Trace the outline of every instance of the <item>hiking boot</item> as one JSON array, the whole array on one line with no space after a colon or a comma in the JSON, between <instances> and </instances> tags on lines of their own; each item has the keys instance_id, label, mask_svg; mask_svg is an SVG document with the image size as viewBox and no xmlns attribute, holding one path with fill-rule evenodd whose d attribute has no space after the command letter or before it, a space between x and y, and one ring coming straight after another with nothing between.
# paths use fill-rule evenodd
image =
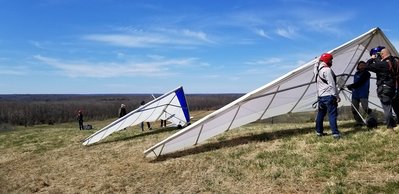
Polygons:
<instances>
[{"instance_id":1,"label":"hiking boot","mask_svg":"<svg viewBox=\"0 0 399 194\"><path fill-rule=\"evenodd\" d=\"M340 139L341 137L341 135L339 134L333 134L333 138L336 139Z\"/></svg>"},{"instance_id":2,"label":"hiking boot","mask_svg":"<svg viewBox=\"0 0 399 194\"><path fill-rule=\"evenodd\" d=\"M319 137L326 136L328 134L326 133L320 133L316 132L316 135Z\"/></svg>"}]
</instances>

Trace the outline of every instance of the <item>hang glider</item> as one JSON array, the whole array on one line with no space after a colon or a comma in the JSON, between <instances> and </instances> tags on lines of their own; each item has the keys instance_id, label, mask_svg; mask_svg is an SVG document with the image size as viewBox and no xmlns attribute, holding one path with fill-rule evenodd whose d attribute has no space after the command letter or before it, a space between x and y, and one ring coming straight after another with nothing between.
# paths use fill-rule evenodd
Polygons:
<instances>
[{"instance_id":1,"label":"hang glider","mask_svg":"<svg viewBox=\"0 0 399 194\"><path fill-rule=\"evenodd\" d=\"M318 63L318 57L308 62L275 80L247 94L216 111L206 116L182 130L174 134L143 152L148 157L155 157L187 148L191 146L196 145L214 136L249 123L260 120L284 114L290 113L312 111L312 105L316 100L316 89L313 71L314 64ZM382 45L390 49L393 55L399 56L397 51L381 30L378 28L374 28L352 40L328 52L334 56L332 69L338 77L336 82L340 88L348 84L352 83L353 79L350 79L350 75L355 73L356 65L358 61L362 60L366 61L369 57L369 49ZM380 103L376 93L375 79L371 79L370 88L369 104L370 108L381 110ZM340 94L341 101L340 106L350 106L349 92L341 89ZM372 77L376 78L373 72Z\"/></svg>"},{"instance_id":2,"label":"hang glider","mask_svg":"<svg viewBox=\"0 0 399 194\"><path fill-rule=\"evenodd\" d=\"M130 112L123 117L119 118L102 129L96 132L90 136L85 139L83 145L89 145L93 143L97 142L103 139L113 133L121 130L127 127L139 124L143 122L153 122L159 120L166 120L170 122L175 126L185 126L190 120L189 110L183 89L183 87L179 87L149 102Z\"/></svg>"}]
</instances>

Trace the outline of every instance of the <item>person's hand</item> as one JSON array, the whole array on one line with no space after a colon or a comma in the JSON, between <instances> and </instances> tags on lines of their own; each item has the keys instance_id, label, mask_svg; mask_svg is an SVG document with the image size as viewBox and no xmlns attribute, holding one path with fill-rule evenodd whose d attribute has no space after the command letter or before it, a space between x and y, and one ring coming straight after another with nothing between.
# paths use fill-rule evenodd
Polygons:
<instances>
[{"instance_id":1,"label":"person's hand","mask_svg":"<svg viewBox=\"0 0 399 194\"><path fill-rule=\"evenodd\" d=\"M376 55L374 54L370 56L372 57L370 58L375 59L376 57Z\"/></svg>"},{"instance_id":2,"label":"person's hand","mask_svg":"<svg viewBox=\"0 0 399 194\"><path fill-rule=\"evenodd\" d=\"M337 102L338 104L341 100L339 96L337 96L336 98L337 100Z\"/></svg>"},{"instance_id":3,"label":"person's hand","mask_svg":"<svg viewBox=\"0 0 399 194\"><path fill-rule=\"evenodd\" d=\"M353 85L351 84L347 85L346 84L347 89L351 91L353 90Z\"/></svg>"},{"instance_id":4,"label":"person's hand","mask_svg":"<svg viewBox=\"0 0 399 194\"><path fill-rule=\"evenodd\" d=\"M341 100L339 96L337 96L333 98L332 101L333 105L336 107L338 107L338 102L342 101Z\"/></svg>"}]
</instances>

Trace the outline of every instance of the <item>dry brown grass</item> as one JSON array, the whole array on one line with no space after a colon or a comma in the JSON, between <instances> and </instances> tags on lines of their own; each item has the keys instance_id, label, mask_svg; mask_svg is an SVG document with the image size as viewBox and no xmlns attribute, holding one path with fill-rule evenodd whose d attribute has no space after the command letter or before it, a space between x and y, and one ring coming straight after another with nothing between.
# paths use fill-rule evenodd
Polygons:
<instances>
[{"instance_id":1,"label":"dry brown grass","mask_svg":"<svg viewBox=\"0 0 399 194\"><path fill-rule=\"evenodd\" d=\"M398 134L382 134L365 130L355 130L346 122L339 124L345 138L337 141L330 137L316 138L313 132L313 123L291 124L278 124L254 123L229 132L208 141L202 145L156 159L145 159L142 151L177 131L173 129L156 129L142 133L138 127L133 127L109 137L96 145L85 147L81 145L81 140L96 131L78 131L75 123L52 126L39 126L0 133L0 193L176 193L386 193L399 191L399 144ZM103 121L90 123L99 128L111 121ZM203 112L194 113L198 119L207 114ZM159 127L157 122L153 127Z\"/></svg>"}]
</instances>

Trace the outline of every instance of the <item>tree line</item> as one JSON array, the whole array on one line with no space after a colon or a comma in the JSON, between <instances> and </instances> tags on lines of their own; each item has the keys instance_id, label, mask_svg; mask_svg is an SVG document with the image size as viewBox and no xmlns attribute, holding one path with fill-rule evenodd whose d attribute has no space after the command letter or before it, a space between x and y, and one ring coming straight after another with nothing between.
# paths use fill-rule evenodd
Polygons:
<instances>
[{"instance_id":1,"label":"tree line","mask_svg":"<svg viewBox=\"0 0 399 194\"><path fill-rule=\"evenodd\" d=\"M51 124L75 121L78 110L83 110L85 121L96 120L103 120L117 117L119 108L122 103L126 105L129 112L140 106L141 101L149 102L154 98L148 94L118 94L108 95L103 95L0 95L0 124L21 125L28 126L40 124ZM215 110L239 98L243 94L188 94L186 97L190 111L203 110Z\"/></svg>"}]
</instances>

